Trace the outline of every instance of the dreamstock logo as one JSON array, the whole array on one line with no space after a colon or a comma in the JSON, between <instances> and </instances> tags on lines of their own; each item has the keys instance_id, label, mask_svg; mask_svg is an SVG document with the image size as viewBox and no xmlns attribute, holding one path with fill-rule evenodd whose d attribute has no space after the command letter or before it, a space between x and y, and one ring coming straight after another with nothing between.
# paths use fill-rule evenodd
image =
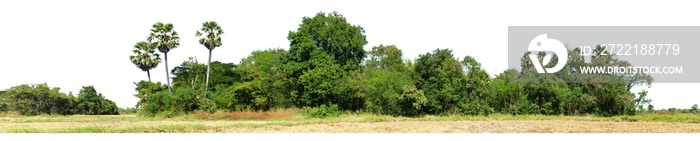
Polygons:
<instances>
[{"instance_id":1,"label":"dreamstock logo","mask_svg":"<svg viewBox=\"0 0 700 141\"><path fill-rule=\"evenodd\" d=\"M567 61L568 57L568 53L566 47L559 41L555 39L551 39L547 37L547 34L542 34L535 37L529 44L528 51L534 52L538 52L542 51L555 53L558 57L557 64L553 67L544 69L544 67L550 62L552 58L552 54L548 53L543 57L541 61L537 58L537 54L529 54L529 56L534 65L535 68L538 73L554 73L562 69L565 65Z\"/></svg>"}]
</instances>

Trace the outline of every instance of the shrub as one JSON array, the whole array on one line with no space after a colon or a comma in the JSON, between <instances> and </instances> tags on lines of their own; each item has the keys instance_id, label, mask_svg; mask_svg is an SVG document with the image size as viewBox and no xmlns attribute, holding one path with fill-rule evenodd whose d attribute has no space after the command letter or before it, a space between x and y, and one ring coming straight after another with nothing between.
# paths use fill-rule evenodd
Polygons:
<instances>
[{"instance_id":1,"label":"shrub","mask_svg":"<svg viewBox=\"0 0 700 141\"><path fill-rule=\"evenodd\" d=\"M334 104L327 106L324 104L322 104L319 108L315 108L311 110L309 114L310 114L311 117L323 118L328 117L335 117L339 116L340 112L338 105Z\"/></svg>"},{"instance_id":2,"label":"shrub","mask_svg":"<svg viewBox=\"0 0 700 141\"><path fill-rule=\"evenodd\" d=\"M200 98L198 101L198 111L210 113L214 113L217 109L217 105L212 100L205 98Z\"/></svg>"}]
</instances>

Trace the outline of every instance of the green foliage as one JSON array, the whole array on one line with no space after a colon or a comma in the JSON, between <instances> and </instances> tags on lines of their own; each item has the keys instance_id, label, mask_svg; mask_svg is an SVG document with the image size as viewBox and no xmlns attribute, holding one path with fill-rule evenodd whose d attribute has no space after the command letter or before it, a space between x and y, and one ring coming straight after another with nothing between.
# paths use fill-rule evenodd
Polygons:
<instances>
[{"instance_id":1,"label":"green foliage","mask_svg":"<svg viewBox=\"0 0 700 141\"><path fill-rule=\"evenodd\" d=\"M205 46L208 50L212 50L217 47L220 47L222 44L220 35L224 33L220 26L214 21L207 21L209 22L204 22L201 29L196 32L196 37L201 37L202 35L206 35L200 39L199 43Z\"/></svg>"},{"instance_id":2,"label":"green foliage","mask_svg":"<svg viewBox=\"0 0 700 141\"><path fill-rule=\"evenodd\" d=\"M646 97L648 93L648 91L644 90L636 94L640 96L633 97L634 103L635 103L635 107L637 107L637 110L642 111L644 111L644 105L648 105L650 104L652 100L651 99L647 99Z\"/></svg>"},{"instance_id":3,"label":"green foliage","mask_svg":"<svg viewBox=\"0 0 700 141\"><path fill-rule=\"evenodd\" d=\"M245 110L266 110L270 109L271 97L261 89L262 86L261 81L253 80L255 81L246 82L237 84L230 87L227 90L224 96L225 99L231 99L227 104L226 102L225 108L232 110L238 111Z\"/></svg>"},{"instance_id":4,"label":"green foliage","mask_svg":"<svg viewBox=\"0 0 700 141\"><path fill-rule=\"evenodd\" d=\"M270 107L292 107L292 100L288 98L291 90L290 75L288 70L284 68L285 63L289 54L286 50L280 49L268 49L270 50L255 51L241 61L236 71L237 74L241 74L242 82L252 82L256 83L260 90L260 97L255 98L259 106ZM262 101L267 101L270 102L266 104ZM264 108L261 110L268 109L270 108Z\"/></svg>"},{"instance_id":5,"label":"green foliage","mask_svg":"<svg viewBox=\"0 0 700 141\"><path fill-rule=\"evenodd\" d=\"M546 52L526 52L521 59L521 70L510 69L491 77L474 57L455 58L450 49L439 49L420 55L416 60L404 59L401 49L393 45L378 45L365 52L363 48L367 43L363 27L352 25L339 12L325 13L320 12L313 17L304 17L296 31L290 31L287 38L291 43L289 51L282 49L259 50L242 59L238 65L232 63L212 62L208 65L200 64L193 57L171 71L175 76L173 80L174 93L163 92L169 85L142 81L136 84L138 93L140 112L149 115L171 116L194 111L212 112L218 109L233 111L243 111L247 110L262 111L278 108L297 107L301 108L316 107L310 114L317 117L333 116L342 111L367 111L378 114L397 116L445 115L450 114L473 115L488 115L496 113L518 115L583 115L592 114L604 116L630 115L643 112L645 104L649 113L654 111L647 96L648 92L631 93L630 88L636 86L649 86L654 79L646 73L624 74L589 75L581 74L579 67L590 66L632 66L629 62L618 59L615 55L593 55L589 61L580 55L580 49L576 48L569 50L566 66L562 70L552 74L540 74L536 72L529 55L533 53L541 60ZM172 31L172 24L156 23L149 39L154 47L165 53L167 70L167 51L179 45L176 32ZM221 28L213 22L205 22L196 35L201 36L200 43L210 50L221 45ZM555 55L545 67L552 67L561 58ZM593 54L600 54L605 51L601 46L597 46Z\"/></svg>"},{"instance_id":6,"label":"green foliage","mask_svg":"<svg viewBox=\"0 0 700 141\"><path fill-rule=\"evenodd\" d=\"M155 53L155 48L151 43L147 42L139 42L133 47L135 48L133 51L135 55L130 56L130 61L134 64L140 69L147 72L148 78L150 82L151 79L150 74L150 70L156 67L161 61L159 54Z\"/></svg>"},{"instance_id":7,"label":"green foliage","mask_svg":"<svg viewBox=\"0 0 700 141\"><path fill-rule=\"evenodd\" d=\"M26 84L12 87L6 90L5 94L0 95L0 105L3 111L14 111L18 112L22 115L55 114L65 115L76 114L98 114L102 115L107 114L117 114L118 109L115 103L105 98L100 94L97 93L92 86L87 86L82 89L79 97L75 97L71 94L67 95L64 93L59 92L60 88L52 88L45 84L30 85Z\"/></svg>"},{"instance_id":8,"label":"green foliage","mask_svg":"<svg viewBox=\"0 0 700 141\"><path fill-rule=\"evenodd\" d=\"M205 83L205 91L208 91L209 83L211 62L212 50L217 47L220 47L222 44L220 35L224 33L220 26L214 21L210 21L208 22L204 22L202 28L198 31L196 32L196 36L199 37L205 34L207 35L205 36L199 40L199 43L205 46L209 51L209 56L207 66L207 71L206 75L207 75Z\"/></svg>"},{"instance_id":9,"label":"green foliage","mask_svg":"<svg viewBox=\"0 0 700 141\"><path fill-rule=\"evenodd\" d=\"M139 114L147 116L154 116L162 112L167 112L172 113L172 111L176 111L176 108L174 102L175 102L173 96L171 95L166 91L157 91L159 92L151 93L147 94L144 98L140 104L141 108L139 112ZM168 114L171 115L173 114Z\"/></svg>"},{"instance_id":10,"label":"green foliage","mask_svg":"<svg viewBox=\"0 0 700 141\"><path fill-rule=\"evenodd\" d=\"M322 104L337 104L341 109L350 110L357 110L362 108L362 101L356 94L355 90L345 82L350 80L349 72L357 70L360 64L366 55L363 46L367 44L363 28L357 25L352 25L340 14L336 12L327 14L321 12L312 17L304 17L297 31L290 31L287 38L290 42L289 58L285 65L285 69L290 75L291 90L289 93L290 98L295 106L302 107L306 106L313 107L319 106Z\"/></svg>"},{"instance_id":11,"label":"green foliage","mask_svg":"<svg viewBox=\"0 0 700 141\"><path fill-rule=\"evenodd\" d=\"M424 112L432 114L438 114L452 112L459 112L459 108L458 105L466 95L467 80L462 69L462 65L455 59L449 49L438 49L430 53L420 55L415 64L415 71L417 79L416 82L416 87L424 91L428 100L427 104L423 108Z\"/></svg>"},{"instance_id":12,"label":"green foliage","mask_svg":"<svg viewBox=\"0 0 700 141\"><path fill-rule=\"evenodd\" d=\"M191 56L189 59L183 62L180 66L177 66L170 72L174 75L173 80L173 87L189 87L195 89L204 89L204 86L206 77L206 73L207 65L198 63L197 59ZM217 92L218 88L225 88L240 80L240 75L236 71L237 65L230 63L224 63L217 61L215 61L210 64L211 68L210 76L212 76L209 81L215 86L212 90ZM224 85L222 86L216 86L218 85Z\"/></svg>"},{"instance_id":13,"label":"green foliage","mask_svg":"<svg viewBox=\"0 0 700 141\"><path fill-rule=\"evenodd\" d=\"M5 91L1 91L0 89L0 112L3 112L10 111L10 105L8 99L4 93L5 93Z\"/></svg>"},{"instance_id":14,"label":"green foliage","mask_svg":"<svg viewBox=\"0 0 700 141\"><path fill-rule=\"evenodd\" d=\"M76 108L78 109L77 114L95 115L118 114L118 108L114 102L105 98L102 94L97 92L93 86L84 86L80 91L76 100Z\"/></svg>"},{"instance_id":15,"label":"green foliage","mask_svg":"<svg viewBox=\"0 0 700 141\"><path fill-rule=\"evenodd\" d=\"M340 110L338 106L338 105L333 104L329 106L325 105L327 104L322 104L317 108L311 109L311 111L309 113L311 117L323 118L328 117L336 117L340 115Z\"/></svg>"},{"instance_id":16,"label":"green foliage","mask_svg":"<svg viewBox=\"0 0 700 141\"><path fill-rule=\"evenodd\" d=\"M179 36L178 34L175 30L174 32L174 28L173 24L169 23L165 23L157 22L152 26L151 33L148 39L154 47L158 49L161 53L166 53L175 48L180 45L179 44Z\"/></svg>"},{"instance_id":17,"label":"green foliage","mask_svg":"<svg viewBox=\"0 0 700 141\"><path fill-rule=\"evenodd\" d=\"M141 81L137 83L134 83L136 86L135 90L137 91L137 94L133 95L140 99L139 100L139 101L135 107L137 108L141 108L145 107L148 97L156 93L161 92L167 90L167 85L162 84L159 82L155 83L147 81Z\"/></svg>"},{"instance_id":18,"label":"green foliage","mask_svg":"<svg viewBox=\"0 0 700 141\"><path fill-rule=\"evenodd\" d=\"M212 112L217 108L216 104L208 98L204 97L204 93L189 87L174 87L175 91L172 95L165 91L166 87L159 83L155 83L143 81L136 83L137 87L136 89L139 93L135 95L141 99L137 105L137 108L140 108L139 113L148 116L155 116L170 117L176 115L198 111Z\"/></svg>"},{"instance_id":19,"label":"green foliage","mask_svg":"<svg viewBox=\"0 0 700 141\"><path fill-rule=\"evenodd\" d=\"M698 108L698 104L694 104L690 109L690 112L693 113L700 113L699 109Z\"/></svg>"},{"instance_id":20,"label":"green foliage","mask_svg":"<svg viewBox=\"0 0 700 141\"><path fill-rule=\"evenodd\" d=\"M340 66L346 70L353 70L358 68L358 64L365 58L365 51L362 47L367 44L364 28L357 25L352 25L340 14L336 12L326 14L326 13L321 12L312 17L304 17L297 31L290 31L288 35L288 39L290 42L290 59L297 62L304 62L312 60L313 52L317 50L321 51L331 56Z\"/></svg>"},{"instance_id":21,"label":"green foliage","mask_svg":"<svg viewBox=\"0 0 700 141\"><path fill-rule=\"evenodd\" d=\"M395 46L391 45L387 46L381 45L373 48L369 55L370 59L366 61L366 66L359 71L352 72L350 79L346 82L350 83L351 88L357 91L357 95L364 100L364 109L374 113L398 116L417 116L423 113L419 110L426 104L427 100L423 91L418 89L414 86L413 73L402 60L402 51Z\"/></svg>"},{"instance_id":22,"label":"green foliage","mask_svg":"<svg viewBox=\"0 0 700 141\"><path fill-rule=\"evenodd\" d=\"M160 22L156 22L152 27L151 32L147 40L156 48L161 52L164 53L165 64L167 87L168 85L168 92L172 94L170 82L170 78L168 70L169 70L168 65L167 53L171 50L176 48L180 45L178 32L174 31L174 25L170 23L165 24Z\"/></svg>"},{"instance_id":23,"label":"green foliage","mask_svg":"<svg viewBox=\"0 0 700 141\"><path fill-rule=\"evenodd\" d=\"M119 108L119 113L122 114L132 114L139 113L137 112L141 109L133 107L132 107L129 107L125 108Z\"/></svg>"}]
</instances>

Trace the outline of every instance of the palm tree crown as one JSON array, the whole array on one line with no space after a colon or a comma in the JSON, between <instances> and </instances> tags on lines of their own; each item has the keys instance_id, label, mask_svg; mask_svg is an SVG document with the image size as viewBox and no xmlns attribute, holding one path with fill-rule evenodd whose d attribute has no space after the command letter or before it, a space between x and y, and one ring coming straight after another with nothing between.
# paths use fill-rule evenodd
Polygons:
<instances>
[{"instance_id":1,"label":"palm tree crown","mask_svg":"<svg viewBox=\"0 0 700 141\"><path fill-rule=\"evenodd\" d=\"M151 80L150 77L150 70L156 67L161 61L159 54L155 53L155 48L148 42L138 42L134 47L134 55L130 56L130 61L143 71L146 71L148 75L149 81Z\"/></svg>"},{"instance_id":2,"label":"palm tree crown","mask_svg":"<svg viewBox=\"0 0 700 141\"><path fill-rule=\"evenodd\" d=\"M211 22L204 22L202 28L198 31L196 32L196 36L199 37L206 34L206 36L205 36L199 40L199 43L205 46L207 49L212 50L217 47L221 46L221 39L220 35L224 33L220 26L214 21L209 21Z\"/></svg>"},{"instance_id":3,"label":"palm tree crown","mask_svg":"<svg viewBox=\"0 0 700 141\"><path fill-rule=\"evenodd\" d=\"M155 53L155 49L150 43L146 42L138 42L134 47L134 55L130 56L131 62L133 63L139 68L144 71L147 71L156 67L161 61L159 54Z\"/></svg>"},{"instance_id":4,"label":"palm tree crown","mask_svg":"<svg viewBox=\"0 0 700 141\"><path fill-rule=\"evenodd\" d=\"M152 42L153 46L155 46L160 52L165 53L166 53L180 45L179 44L179 36L177 32L173 30L173 26L170 22L166 24L159 22L155 24L154 24L149 37L148 40Z\"/></svg>"}]
</instances>

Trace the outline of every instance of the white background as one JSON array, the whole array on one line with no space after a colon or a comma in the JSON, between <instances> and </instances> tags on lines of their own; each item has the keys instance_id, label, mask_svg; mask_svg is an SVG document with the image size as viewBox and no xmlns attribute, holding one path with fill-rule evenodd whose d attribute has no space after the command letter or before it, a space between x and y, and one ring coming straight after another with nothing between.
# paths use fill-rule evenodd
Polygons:
<instances>
[{"instance_id":1,"label":"white background","mask_svg":"<svg viewBox=\"0 0 700 141\"><path fill-rule=\"evenodd\" d=\"M169 53L169 68L173 69L189 57L196 56L200 62L206 62L207 52L194 35L204 21L217 21L226 33L222 36L223 46L214 50L212 60L237 63L252 51L273 48L289 48L287 37L289 30L296 30L303 16L314 16L318 11L327 12L338 11L346 17L348 22L364 27L369 43L365 49L382 44L396 45L403 50L405 58L415 59L419 55L441 48L451 48L456 57L472 56L479 61L490 74L494 75L507 69L507 26L700 26L698 4L692 2L670 1L655 1L651 2L590 0L582 1L499 1L476 2L458 1L331 1L326 0L296 1L216 1L202 0L185 2L168 0L152 1L126 0L114 1L44 0L0 1L0 90L22 84L46 83L52 87L59 87L65 92L77 93L82 86L91 85L108 98L116 102L119 107L133 107L138 100L134 95L134 82L147 79L146 74L131 63L128 59L135 43L146 39L154 22L173 23L181 38L181 45ZM674 107L689 108L693 104L700 104L700 97L697 92L698 84L653 84L649 96L657 109ZM152 80L165 83L164 64L160 65L151 71ZM638 91L643 88L636 88L632 91Z\"/></svg>"}]
</instances>

